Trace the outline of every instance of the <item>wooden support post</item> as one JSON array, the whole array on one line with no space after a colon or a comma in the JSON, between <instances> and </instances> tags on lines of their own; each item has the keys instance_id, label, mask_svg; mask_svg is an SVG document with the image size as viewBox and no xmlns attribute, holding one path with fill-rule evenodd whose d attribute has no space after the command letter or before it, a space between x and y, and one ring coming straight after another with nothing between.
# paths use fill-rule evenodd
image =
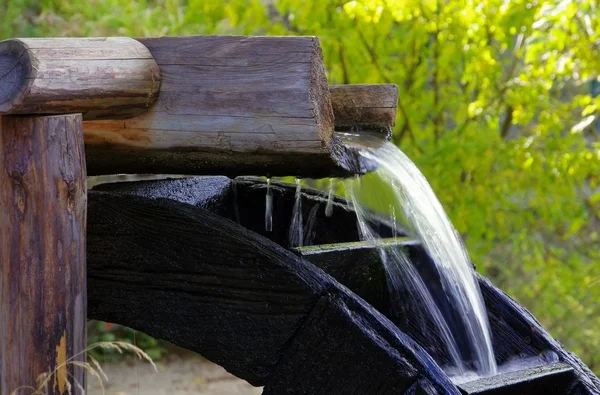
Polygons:
<instances>
[{"instance_id":1,"label":"wooden support post","mask_svg":"<svg viewBox=\"0 0 600 395\"><path fill-rule=\"evenodd\" d=\"M46 374L46 386L43 393L49 395L80 394L85 386L85 370L69 365L69 361L81 361L85 359L87 298L86 291L85 245L86 223L86 176L81 114L50 116L12 116L0 117L0 393L8 395L20 387L27 386L38 388L37 379ZM31 393L24 390L16 394Z\"/></svg>"}]
</instances>

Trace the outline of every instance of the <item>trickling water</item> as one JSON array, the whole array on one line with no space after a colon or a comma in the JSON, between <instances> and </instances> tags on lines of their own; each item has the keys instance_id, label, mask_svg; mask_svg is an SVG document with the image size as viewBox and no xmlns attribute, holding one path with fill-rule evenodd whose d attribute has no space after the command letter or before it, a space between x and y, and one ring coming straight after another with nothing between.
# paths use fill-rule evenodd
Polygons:
<instances>
[{"instance_id":1,"label":"trickling water","mask_svg":"<svg viewBox=\"0 0 600 395\"><path fill-rule=\"evenodd\" d=\"M465 368L454 337L438 307L420 276L404 252L397 246L385 245L383 241L369 225L368 220L368 213L366 209L357 199L357 185L361 180L357 178L353 180L345 180L344 185L348 200L352 202L357 218L360 235L362 240L374 243L377 247L383 264L386 270L388 287L392 300L398 301L401 289L414 300L410 302L425 305L433 323L442 339L450 360L459 373L463 373ZM400 308L400 303L393 303L391 308ZM402 311L394 310L393 314L400 315Z\"/></svg>"},{"instance_id":2,"label":"trickling water","mask_svg":"<svg viewBox=\"0 0 600 395\"><path fill-rule=\"evenodd\" d=\"M333 206L334 186L334 179L330 177L329 181L330 181L328 193L327 202L325 210L325 213L326 217L331 217L333 213Z\"/></svg>"},{"instance_id":3,"label":"trickling water","mask_svg":"<svg viewBox=\"0 0 600 395\"><path fill-rule=\"evenodd\" d=\"M303 240L303 245L312 245L314 239L316 235L315 225L319 208L321 204L317 203L311 209L309 213L308 218L304 227Z\"/></svg>"},{"instance_id":4,"label":"trickling water","mask_svg":"<svg viewBox=\"0 0 600 395\"><path fill-rule=\"evenodd\" d=\"M273 207L272 198L271 183L271 179L269 176L267 179L267 185L265 203L265 230L271 233L272 229L272 222L273 224L272 215Z\"/></svg>"},{"instance_id":5,"label":"trickling water","mask_svg":"<svg viewBox=\"0 0 600 395\"><path fill-rule=\"evenodd\" d=\"M454 338L466 340L472 356L474 368L479 374L486 375L496 374L497 370L485 306L466 250L438 200L425 178L412 161L393 144L369 137L361 137L361 141L356 141L355 136L343 135L338 136L347 144L356 147L362 157L377 164L379 176L393 186L395 196L407 221L421 241L425 249L436 265L445 296L450 306L456 309L461 325L446 321L447 327L464 328L464 333L454 333ZM360 207L360 202L356 201L355 208ZM397 273L399 277L407 274Z\"/></svg>"},{"instance_id":6,"label":"trickling water","mask_svg":"<svg viewBox=\"0 0 600 395\"><path fill-rule=\"evenodd\" d=\"M301 247L303 244L303 226L302 209L301 188L300 179L296 177L295 182L296 182L295 201L292 216L291 224L289 230L289 243L290 247Z\"/></svg>"},{"instance_id":7,"label":"trickling water","mask_svg":"<svg viewBox=\"0 0 600 395\"><path fill-rule=\"evenodd\" d=\"M396 216L395 209L394 205L390 204L389 208L390 210L390 215L392 222L392 234L393 238L396 238L397 236L397 220Z\"/></svg>"}]
</instances>

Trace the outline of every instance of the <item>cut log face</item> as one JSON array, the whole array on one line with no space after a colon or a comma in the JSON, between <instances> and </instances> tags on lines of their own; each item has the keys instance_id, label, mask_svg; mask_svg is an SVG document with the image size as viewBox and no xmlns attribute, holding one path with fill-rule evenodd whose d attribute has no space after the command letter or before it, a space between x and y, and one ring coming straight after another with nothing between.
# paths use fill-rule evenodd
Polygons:
<instances>
[{"instance_id":1,"label":"cut log face","mask_svg":"<svg viewBox=\"0 0 600 395\"><path fill-rule=\"evenodd\" d=\"M46 114L83 113L85 119L116 119L132 117L145 111L156 99L160 85L160 74L158 66L145 46L135 39L123 38L52 38L44 39L34 38L5 40L0 42L0 114Z\"/></svg>"}]
</instances>

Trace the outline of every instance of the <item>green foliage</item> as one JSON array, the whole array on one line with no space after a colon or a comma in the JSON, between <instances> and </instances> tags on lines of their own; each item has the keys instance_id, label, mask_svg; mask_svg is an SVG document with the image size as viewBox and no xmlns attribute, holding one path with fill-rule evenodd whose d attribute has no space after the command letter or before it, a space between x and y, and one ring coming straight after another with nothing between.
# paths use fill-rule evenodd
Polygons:
<instances>
[{"instance_id":1,"label":"green foliage","mask_svg":"<svg viewBox=\"0 0 600 395\"><path fill-rule=\"evenodd\" d=\"M103 343L121 342L131 344L143 350L153 361L157 361L166 354L167 350L163 342L145 334L123 326L97 321L90 321L88 324L88 343L93 345ZM101 362L109 361L110 362L116 361L125 357L135 357L135 355L120 353L118 348L95 347L87 351L92 357Z\"/></svg>"},{"instance_id":2,"label":"green foliage","mask_svg":"<svg viewBox=\"0 0 600 395\"><path fill-rule=\"evenodd\" d=\"M590 96L590 85L600 71L600 10L597 1L487 0L478 2L457 0L277 0L270 6L259 0L204 1L148 0L133 2L118 0L75 2L64 0L11 0L0 18L0 36L99 35L159 35L220 34L319 35L322 44L330 83L394 83L400 86L400 104L393 138L424 172L465 241L472 258L482 272L528 308L551 330L552 334L583 358L588 365L600 372L600 334L593 329L600 326L600 253L597 247L600 218L600 149L598 123L600 97Z\"/></svg>"}]
</instances>

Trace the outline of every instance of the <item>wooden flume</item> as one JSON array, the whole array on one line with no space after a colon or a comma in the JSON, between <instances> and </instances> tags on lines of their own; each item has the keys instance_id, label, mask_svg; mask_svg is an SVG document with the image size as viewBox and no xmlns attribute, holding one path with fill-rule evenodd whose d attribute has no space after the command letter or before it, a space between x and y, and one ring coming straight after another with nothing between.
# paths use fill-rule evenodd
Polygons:
<instances>
[{"instance_id":1,"label":"wooden flume","mask_svg":"<svg viewBox=\"0 0 600 395\"><path fill-rule=\"evenodd\" d=\"M356 158L333 137L334 130L391 130L396 116L397 87L393 85L356 85L328 87L319 40L315 37L287 37L193 36L150 38L136 40L129 38L104 38L16 39L0 42L0 115L82 113L84 117L84 132L88 173L92 175L124 173L221 174L232 176L253 174L294 175L313 177L341 176L364 171L369 167L356 166Z\"/></svg>"}]
</instances>

